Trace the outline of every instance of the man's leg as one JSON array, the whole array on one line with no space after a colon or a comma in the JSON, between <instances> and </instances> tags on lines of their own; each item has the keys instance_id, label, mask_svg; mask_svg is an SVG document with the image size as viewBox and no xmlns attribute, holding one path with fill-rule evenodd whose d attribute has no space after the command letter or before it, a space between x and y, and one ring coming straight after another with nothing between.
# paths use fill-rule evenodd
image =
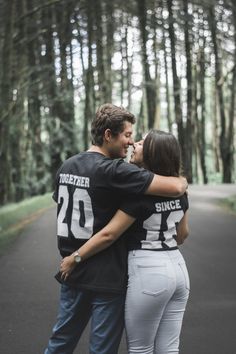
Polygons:
<instances>
[{"instance_id":1,"label":"man's leg","mask_svg":"<svg viewBox=\"0 0 236 354\"><path fill-rule=\"evenodd\" d=\"M92 316L91 326L90 347L90 354L116 354L118 350L121 339L124 326L124 312L125 294L94 293Z\"/></svg>"},{"instance_id":2,"label":"man's leg","mask_svg":"<svg viewBox=\"0 0 236 354\"><path fill-rule=\"evenodd\" d=\"M44 354L72 354L77 344L79 339L83 332L89 320L91 313L91 298L90 293L85 291L74 288L63 284L61 288L61 292L60 305L57 321L53 329L53 332L48 344L48 346Z\"/></svg>"}]
</instances>

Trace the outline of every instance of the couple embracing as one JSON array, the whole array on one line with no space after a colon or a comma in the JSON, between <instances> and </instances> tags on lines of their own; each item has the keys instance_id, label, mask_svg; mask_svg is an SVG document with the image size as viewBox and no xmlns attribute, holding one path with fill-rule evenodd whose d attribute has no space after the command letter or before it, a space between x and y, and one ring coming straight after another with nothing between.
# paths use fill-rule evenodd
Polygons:
<instances>
[{"instance_id":1,"label":"couple embracing","mask_svg":"<svg viewBox=\"0 0 236 354\"><path fill-rule=\"evenodd\" d=\"M45 354L72 354L89 320L91 319L91 330L89 348L89 354L117 354L123 330L125 325L129 353L152 354L179 353L179 340L184 313L189 294L189 279L185 262L178 248L188 234L187 212L188 202L186 192L187 182L180 174L181 169L180 148L176 139L172 134L152 129L141 141L134 143L132 136L132 127L135 122L135 116L123 108L104 103L97 111L91 127L92 145L88 151L77 154L64 162L57 172L55 190L53 196L58 205L57 224L58 245L62 260L56 279L61 283L61 291L60 306L57 320ZM130 163L124 161L130 145L134 147Z\"/></svg>"}]
</instances>

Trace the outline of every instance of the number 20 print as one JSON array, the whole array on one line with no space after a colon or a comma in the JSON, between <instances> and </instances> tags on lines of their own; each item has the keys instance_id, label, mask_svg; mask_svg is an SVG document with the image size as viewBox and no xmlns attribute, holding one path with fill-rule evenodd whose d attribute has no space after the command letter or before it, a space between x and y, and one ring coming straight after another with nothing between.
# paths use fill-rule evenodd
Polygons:
<instances>
[{"instance_id":1,"label":"number 20 print","mask_svg":"<svg viewBox=\"0 0 236 354\"><path fill-rule=\"evenodd\" d=\"M70 230L73 234L75 238L80 239L89 239L93 232L94 215L93 213L91 199L88 193L85 189L76 188L73 194L73 207L71 217L71 226ZM69 203L69 198L70 196L66 185L60 185L58 195L58 204L62 203L61 208L58 215L57 225L58 229L57 231L59 236L69 237L69 228L68 223L64 222L67 210Z\"/></svg>"}]
</instances>

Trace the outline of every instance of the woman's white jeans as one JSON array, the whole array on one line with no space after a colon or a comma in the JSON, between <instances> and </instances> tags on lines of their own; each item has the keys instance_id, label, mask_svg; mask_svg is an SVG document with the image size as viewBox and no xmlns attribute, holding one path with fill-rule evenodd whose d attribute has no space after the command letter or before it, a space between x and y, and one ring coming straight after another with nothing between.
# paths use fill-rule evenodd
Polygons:
<instances>
[{"instance_id":1,"label":"woman's white jeans","mask_svg":"<svg viewBox=\"0 0 236 354\"><path fill-rule=\"evenodd\" d=\"M129 270L129 277L126 301L125 314L126 331L128 344L128 352L131 354L137 353L144 354L174 354L179 353L179 340L184 313L189 294L190 285L188 273L184 259L179 250L163 251L136 250L129 252L128 262Z\"/></svg>"}]
</instances>

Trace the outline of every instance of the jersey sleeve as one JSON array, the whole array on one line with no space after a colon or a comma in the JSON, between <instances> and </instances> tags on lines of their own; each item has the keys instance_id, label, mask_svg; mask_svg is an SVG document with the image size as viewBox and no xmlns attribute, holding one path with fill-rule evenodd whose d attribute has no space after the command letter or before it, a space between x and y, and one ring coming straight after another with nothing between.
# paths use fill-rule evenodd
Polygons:
<instances>
[{"instance_id":1,"label":"jersey sleeve","mask_svg":"<svg viewBox=\"0 0 236 354\"><path fill-rule=\"evenodd\" d=\"M133 195L129 195L126 200L120 205L119 209L123 211L125 213L137 219L137 218L141 217L141 200L140 196Z\"/></svg>"},{"instance_id":2,"label":"jersey sleeve","mask_svg":"<svg viewBox=\"0 0 236 354\"><path fill-rule=\"evenodd\" d=\"M184 213L189 209L189 202L187 193L183 193L185 194L182 196L183 205L183 209Z\"/></svg>"},{"instance_id":3,"label":"jersey sleeve","mask_svg":"<svg viewBox=\"0 0 236 354\"><path fill-rule=\"evenodd\" d=\"M56 174L55 181L54 186L55 184L55 188L52 195L52 199L56 202L58 201L58 194L59 182L58 184L59 179L59 175L61 171L62 167L62 165L58 170Z\"/></svg>"},{"instance_id":4,"label":"jersey sleeve","mask_svg":"<svg viewBox=\"0 0 236 354\"><path fill-rule=\"evenodd\" d=\"M140 168L135 165L125 162L121 159L117 159L109 166L108 164L109 172L107 175L109 179L108 182L111 187L126 193L138 195L144 194L147 189L151 183L154 176L155 175L151 172L142 168Z\"/></svg>"}]
</instances>

